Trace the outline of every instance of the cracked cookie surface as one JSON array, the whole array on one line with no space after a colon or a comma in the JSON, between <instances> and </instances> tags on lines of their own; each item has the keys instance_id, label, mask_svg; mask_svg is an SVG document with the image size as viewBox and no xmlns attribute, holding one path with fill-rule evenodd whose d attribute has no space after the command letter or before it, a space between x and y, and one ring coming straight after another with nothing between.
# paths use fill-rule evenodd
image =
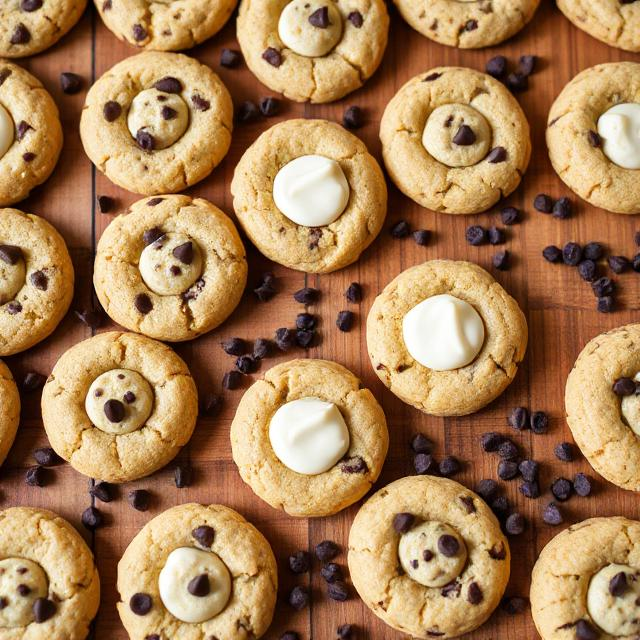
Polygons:
<instances>
[{"instance_id":1,"label":"cracked cookie surface","mask_svg":"<svg viewBox=\"0 0 640 640\"><path fill-rule=\"evenodd\" d=\"M451 67L438 67L414 77L399 90L386 107L380 124L380 136L385 166L396 186L407 196L422 206L443 213L466 214L484 211L517 188L528 165L531 152L529 125L523 112L516 100L502 83L487 75L467 68ZM441 123L448 133L448 152L439 160L430 153L423 137L434 140L432 118L439 119L443 108L451 108L451 114ZM472 110L491 133L471 129L470 139L457 137L466 112ZM467 167L450 160L447 164L443 161L459 152L460 147L474 147ZM432 146L441 150L442 144L434 141ZM478 147L480 141L485 143L481 151Z\"/></svg>"},{"instance_id":2,"label":"cracked cookie surface","mask_svg":"<svg viewBox=\"0 0 640 640\"><path fill-rule=\"evenodd\" d=\"M11 355L25 350L48 337L58 325L66 313L72 300L74 287L74 271L65 242L58 232L43 218L13 209L0 209L0 356Z\"/></svg>"},{"instance_id":3,"label":"cracked cookie surface","mask_svg":"<svg viewBox=\"0 0 640 640\"><path fill-rule=\"evenodd\" d=\"M329 361L308 359L291 361L275 366L266 372L263 379L256 382L247 390L240 402L231 427L231 439L233 458L244 481L248 483L256 494L272 506L295 516L326 516L336 513L360 499L378 478L388 450L388 435L385 416L380 406L370 391L361 387L360 382L352 373L337 363ZM271 420L275 412L286 403L311 396L335 404L348 427L350 443L344 457L327 471L313 475L298 474L283 464L274 452L269 434Z\"/></svg>"},{"instance_id":4,"label":"cracked cookie surface","mask_svg":"<svg viewBox=\"0 0 640 640\"><path fill-rule=\"evenodd\" d=\"M473 263L447 260L434 260L407 269L390 282L374 302L367 319L367 345L372 365L379 378L400 399L428 414L445 416L469 414L479 410L500 395L512 381L525 354L528 337L526 319L517 303L488 272ZM415 360L409 352L403 338L403 318L413 308L425 299L442 294L449 294L466 302L475 308L484 323L485 337L482 347L474 360L467 365L456 369L440 371L427 368Z\"/></svg>"},{"instance_id":5,"label":"cracked cookie surface","mask_svg":"<svg viewBox=\"0 0 640 640\"><path fill-rule=\"evenodd\" d=\"M301 3L300 11L308 13L292 31L298 34L302 26L309 31L301 40L311 43L315 31L324 35L340 21L342 32L336 45L322 55L313 55L309 50L304 56L285 45L279 32L279 22L284 9L298 0L244 0L240 6L237 27L237 37L248 66L261 82L290 99L300 102L324 103L337 100L358 88L374 73L381 61L387 43L389 20L385 4L382 0L354 0ZM323 22L314 18L323 9L327 9L327 19Z\"/></svg>"},{"instance_id":6,"label":"cracked cookie surface","mask_svg":"<svg viewBox=\"0 0 640 640\"><path fill-rule=\"evenodd\" d=\"M222 505L185 504L167 510L147 523L127 547L118 565L118 589L120 597L117 607L123 624L132 640L143 640L156 637L183 640L198 638L217 638L221 640L249 640L262 637L271 622L276 601L277 583L277 570L275 558L268 542L257 529L236 512ZM193 624L183 623L172 615L163 604L158 585L159 575L170 553L178 548L194 548L215 553L226 566L232 580L231 597L222 611L207 621ZM136 605L136 597L145 596L151 601L143 614ZM132 611L132 604L139 612Z\"/></svg>"},{"instance_id":7,"label":"cracked cookie surface","mask_svg":"<svg viewBox=\"0 0 640 640\"><path fill-rule=\"evenodd\" d=\"M116 184L131 191L145 195L177 192L205 178L227 153L231 139L233 108L230 95L221 80L210 68L194 59L175 53L146 52L128 58L113 67L97 80L88 92L80 123L80 132L85 151L97 168ZM182 135L163 148L156 130L163 123L180 116L177 110L166 105L162 98L180 100L186 108L188 123ZM138 118L129 118L132 105L136 97L150 89L157 89L157 113L144 109L150 120L147 127L140 127L133 136L129 126Z\"/></svg>"},{"instance_id":8,"label":"cracked cookie surface","mask_svg":"<svg viewBox=\"0 0 640 640\"><path fill-rule=\"evenodd\" d=\"M577 637L595 637L607 640L618 638L629 640L637 637L638 618L635 614L635 632L610 634L602 630L597 623L598 609L590 608L587 597L593 586L593 579L597 574L611 565L619 565L635 575L635 582L640 568L640 522L620 517L599 517L585 520L569 527L553 538L542 551L533 569L530 595L532 615L538 632L543 640L573 640ZM614 597L611 601L610 612L622 602L622 598ZM607 599L614 594L606 593L599 596ZM579 628L584 635L576 635ZM586 635L589 629L593 635ZM598 620L602 625L606 620Z\"/></svg>"},{"instance_id":9,"label":"cracked cookie surface","mask_svg":"<svg viewBox=\"0 0 640 640\"><path fill-rule=\"evenodd\" d=\"M473 630L482 625L500 602L510 574L510 555L508 543L495 516L481 498L453 480L428 476L415 476L400 479L379 490L363 505L353 521L349 537L348 565L353 583L364 603L387 624L402 632L418 638L453 638ZM433 544L429 534L422 537L421 556L411 560L414 566L436 564L466 548L467 558L462 568L456 568L454 579L444 586L426 586L413 578L401 568L402 543L406 536L428 523L435 524L448 534ZM452 536L458 542L452 547Z\"/></svg>"},{"instance_id":10,"label":"cracked cookie surface","mask_svg":"<svg viewBox=\"0 0 640 640\"><path fill-rule=\"evenodd\" d=\"M622 103L640 103L640 63L628 62L602 64L586 69L573 78L562 90L549 111L546 134L546 138L550 159L557 174L575 193L593 205L616 213L635 214L640 212L640 183L637 170L626 169L613 163L604 153L602 141L597 134L599 118L613 106Z\"/></svg>"},{"instance_id":11,"label":"cracked cookie surface","mask_svg":"<svg viewBox=\"0 0 640 640\"><path fill-rule=\"evenodd\" d=\"M166 345L133 333L110 332L97 335L76 345L63 354L56 364L44 388L42 396L42 413L44 426L52 448L82 474L112 482L123 482L147 476L167 464L189 440L194 429L198 410L196 386L185 363ZM116 370L136 372L147 382L153 393L153 404L150 415L140 427L128 433L112 433L93 425L87 413L85 402L94 381L104 374ZM110 422L116 424L126 421L130 396L111 397L107 387L98 390L104 400L103 411ZM141 398L133 398L132 403L140 402Z\"/></svg>"},{"instance_id":12,"label":"cracked cookie surface","mask_svg":"<svg viewBox=\"0 0 640 640\"><path fill-rule=\"evenodd\" d=\"M13 58L28 56L38 53L50 47L69 31L77 22L81 16L87 4L87 0L7 0L0 5L0 57Z\"/></svg>"},{"instance_id":13,"label":"cracked cookie surface","mask_svg":"<svg viewBox=\"0 0 640 640\"><path fill-rule=\"evenodd\" d=\"M41 640L45 638L64 638L68 640L84 640L89 632L89 626L99 607L100 584L92 553L83 539L68 522L56 514L46 510L22 507L13 507L0 512L0 552L4 570L0 584L0 597L9 602L0 610L0 634L4 640ZM20 590L25 596L4 592L4 588L11 587L15 581L37 591L37 600L25 589ZM34 599L32 608L21 607L20 597Z\"/></svg>"},{"instance_id":14,"label":"cracked cookie surface","mask_svg":"<svg viewBox=\"0 0 640 640\"><path fill-rule=\"evenodd\" d=\"M0 60L0 138L4 139L4 144L0 143L0 206L6 206L22 200L27 197L32 189L45 181L51 174L57 162L62 148L63 136L58 110L51 96L36 78L18 65Z\"/></svg>"},{"instance_id":15,"label":"cracked cookie surface","mask_svg":"<svg viewBox=\"0 0 640 640\"><path fill-rule=\"evenodd\" d=\"M128 329L158 339L169 341L189 340L215 328L227 318L240 301L247 280L247 264L243 244L231 219L207 200L180 195L164 195L138 201L131 206L129 212L114 219L104 232L98 244L94 272L94 285L101 304L111 318Z\"/></svg>"},{"instance_id":16,"label":"cracked cookie surface","mask_svg":"<svg viewBox=\"0 0 640 640\"><path fill-rule=\"evenodd\" d=\"M233 204L239 223L260 252L272 260L290 268L311 273L328 273L353 263L378 235L384 222L387 206L387 188L381 169L362 142L339 125L322 120L293 119L277 124L262 134L244 154L236 167L231 185ZM335 221L323 227L312 227L296 224L278 209L274 200L274 178L283 167L295 159L310 154L317 154L336 161L346 177L350 190L350 195L345 209Z\"/></svg>"},{"instance_id":17,"label":"cracked cookie surface","mask_svg":"<svg viewBox=\"0 0 640 640\"><path fill-rule=\"evenodd\" d=\"M133 46L151 50L174 51L191 48L216 34L228 20L237 4L237 0L188 0L177 4L163 0L94 0L97 9L105 25L120 39Z\"/></svg>"},{"instance_id":18,"label":"cracked cookie surface","mask_svg":"<svg viewBox=\"0 0 640 640\"><path fill-rule=\"evenodd\" d=\"M17 387L10 371L4 362L0 361L0 465L4 462L10 449L15 437L19 423L21 403Z\"/></svg>"}]
</instances>

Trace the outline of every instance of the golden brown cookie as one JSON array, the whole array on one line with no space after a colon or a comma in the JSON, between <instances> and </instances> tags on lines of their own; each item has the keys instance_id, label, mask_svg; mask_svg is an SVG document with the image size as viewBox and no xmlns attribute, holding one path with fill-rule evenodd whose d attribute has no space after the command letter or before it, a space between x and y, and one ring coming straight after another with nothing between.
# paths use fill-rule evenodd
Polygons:
<instances>
[{"instance_id":1,"label":"golden brown cookie","mask_svg":"<svg viewBox=\"0 0 640 640\"><path fill-rule=\"evenodd\" d=\"M21 405L18 390L10 371L4 363L0 360L0 465L4 462L15 437L19 422Z\"/></svg>"}]
</instances>

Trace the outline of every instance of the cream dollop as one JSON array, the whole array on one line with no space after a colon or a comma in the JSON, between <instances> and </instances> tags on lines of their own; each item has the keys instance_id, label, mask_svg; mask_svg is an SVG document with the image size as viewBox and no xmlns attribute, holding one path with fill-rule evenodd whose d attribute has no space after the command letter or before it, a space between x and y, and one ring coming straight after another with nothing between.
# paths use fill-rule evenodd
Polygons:
<instances>
[{"instance_id":1,"label":"cream dollop","mask_svg":"<svg viewBox=\"0 0 640 640\"><path fill-rule=\"evenodd\" d=\"M284 7L278 22L278 34L284 45L295 53L307 57L321 57L329 53L340 41L343 27L342 18L333 0L293 0Z\"/></svg>"},{"instance_id":2,"label":"cream dollop","mask_svg":"<svg viewBox=\"0 0 640 640\"><path fill-rule=\"evenodd\" d=\"M0 103L0 159L4 156L13 143L15 136L15 129L13 119L5 107Z\"/></svg>"},{"instance_id":3,"label":"cream dollop","mask_svg":"<svg viewBox=\"0 0 640 640\"><path fill-rule=\"evenodd\" d=\"M597 131L603 142L602 150L611 161L622 168L631 169L640 169L640 103L622 103L612 107L600 116L597 123Z\"/></svg>"}]
</instances>

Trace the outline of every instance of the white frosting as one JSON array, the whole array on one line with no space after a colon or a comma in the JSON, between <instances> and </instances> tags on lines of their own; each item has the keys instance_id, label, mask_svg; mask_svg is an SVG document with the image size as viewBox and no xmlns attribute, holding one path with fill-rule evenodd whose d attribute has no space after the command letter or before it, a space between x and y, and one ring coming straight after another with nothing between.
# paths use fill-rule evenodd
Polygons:
<instances>
[{"instance_id":1,"label":"white frosting","mask_svg":"<svg viewBox=\"0 0 640 640\"><path fill-rule=\"evenodd\" d=\"M293 52L306 57L321 57L329 53L338 43L342 36L342 18L333 0L292 0L284 8L280 16L278 24L278 34L284 45ZM317 11L326 11L328 19L326 26L315 26L312 22L319 23L312 16L318 17Z\"/></svg>"},{"instance_id":2,"label":"white frosting","mask_svg":"<svg viewBox=\"0 0 640 640\"><path fill-rule=\"evenodd\" d=\"M404 342L411 356L423 366L439 371L453 370L465 366L474 360L482 348L485 334L483 321L477 311L467 302L448 294L442 294L427 298L414 307L404 316L402 329Z\"/></svg>"},{"instance_id":3,"label":"white frosting","mask_svg":"<svg viewBox=\"0 0 640 640\"><path fill-rule=\"evenodd\" d=\"M19 258L14 265L0 259L0 306L14 299L25 284L26 272L26 265L23 257Z\"/></svg>"},{"instance_id":4,"label":"white frosting","mask_svg":"<svg viewBox=\"0 0 640 640\"><path fill-rule=\"evenodd\" d=\"M640 103L622 103L612 107L599 117L597 124L597 130L603 142L603 152L614 164L627 169L640 169Z\"/></svg>"},{"instance_id":5,"label":"white frosting","mask_svg":"<svg viewBox=\"0 0 640 640\"><path fill-rule=\"evenodd\" d=\"M280 169L275 177L273 185L273 198L278 209L288 218L299 225L311 227L325 226L333 222L342 214L349 200L350 190L347 180L341 167L335 160L319 155L304 155L293 160Z\"/></svg>"},{"instance_id":6,"label":"white frosting","mask_svg":"<svg viewBox=\"0 0 640 640\"><path fill-rule=\"evenodd\" d=\"M0 159L4 156L13 143L15 135L14 123L11 116L5 107L0 103Z\"/></svg>"},{"instance_id":7,"label":"white frosting","mask_svg":"<svg viewBox=\"0 0 640 640\"><path fill-rule=\"evenodd\" d=\"M349 448L350 439L348 428L339 410L334 404L312 396L285 403L276 411L270 421L269 436L275 454L284 465L295 472L306 475L317 475L330 469L342 458Z\"/></svg>"},{"instance_id":8,"label":"white frosting","mask_svg":"<svg viewBox=\"0 0 640 640\"><path fill-rule=\"evenodd\" d=\"M17 557L10 557L0 560L0 598L6 599L6 606L0 609L0 629L9 628L25 627L34 621L33 604L37 598L48 597L48 578L40 565L30 560ZM18 530L13 533L17 537L22 534ZM9 634L13 638L24 637L21 636ZM0 637L7 637L0 632Z\"/></svg>"},{"instance_id":9,"label":"white frosting","mask_svg":"<svg viewBox=\"0 0 640 640\"><path fill-rule=\"evenodd\" d=\"M231 592L231 577L228 569L219 556L212 552L189 547L180 547L170 553L159 575L158 583L160 598L167 609L175 618L188 623L202 623L218 615L227 605ZM203 575L208 576L209 593L205 595L193 595L189 589L189 584L196 578Z\"/></svg>"}]
</instances>

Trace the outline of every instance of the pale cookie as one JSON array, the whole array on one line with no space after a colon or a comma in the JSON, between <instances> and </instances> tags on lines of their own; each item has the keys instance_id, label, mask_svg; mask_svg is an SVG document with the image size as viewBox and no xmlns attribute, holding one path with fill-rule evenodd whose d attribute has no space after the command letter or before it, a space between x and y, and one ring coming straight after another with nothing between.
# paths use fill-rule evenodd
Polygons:
<instances>
[{"instance_id":1,"label":"pale cookie","mask_svg":"<svg viewBox=\"0 0 640 640\"><path fill-rule=\"evenodd\" d=\"M236 512L222 505L185 504L165 511L147 523L130 543L118 565L117 586L120 596L117 606L123 624L131 640L169 639L174 640L191 640L195 638L226 640L255 640L265 633L273 618L278 582L276 561L269 544L259 531Z\"/></svg>"},{"instance_id":2,"label":"pale cookie","mask_svg":"<svg viewBox=\"0 0 640 640\"><path fill-rule=\"evenodd\" d=\"M21 403L19 393L10 371L4 363L0 360L0 465L4 462L15 437L19 423Z\"/></svg>"},{"instance_id":3,"label":"pale cookie","mask_svg":"<svg viewBox=\"0 0 640 640\"><path fill-rule=\"evenodd\" d=\"M640 491L640 397L637 393L635 381L640 379L640 324L628 324L595 337L584 347L568 377L565 393L567 421L576 442L594 469L609 481L625 489Z\"/></svg>"},{"instance_id":4,"label":"pale cookie","mask_svg":"<svg viewBox=\"0 0 640 640\"><path fill-rule=\"evenodd\" d=\"M484 211L516 189L528 165L531 149L528 122L517 101L502 83L487 75L467 68L439 67L414 77L399 90L386 107L380 125L383 158L388 172L396 185L404 194L422 206L443 213L466 214Z\"/></svg>"},{"instance_id":5,"label":"pale cookie","mask_svg":"<svg viewBox=\"0 0 640 640\"><path fill-rule=\"evenodd\" d=\"M326 516L336 513L360 499L378 478L388 450L388 434L384 413L372 394L352 373L340 365L329 361L308 359L290 361L273 367L247 390L240 402L231 427L231 440L233 456L243 480L248 483L256 494L272 506L295 516Z\"/></svg>"},{"instance_id":6,"label":"pale cookie","mask_svg":"<svg viewBox=\"0 0 640 640\"><path fill-rule=\"evenodd\" d=\"M573 24L593 37L613 46L629 51L640 52L640 6L636 0L557 0L557 6Z\"/></svg>"},{"instance_id":7,"label":"pale cookie","mask_svg":"<svg viewBox=\"0 0 640 640\"><path fill-rule=\"evenodd\" d=\"M28 196L32 189L45 181L51 174L58 160L62 147L63 135L57 107L49 94L35 77L17 65L0 60L0 206L6 206L22 200Z\"/></svg>"},{"instance_id":8,"label":"pale cookie","mask_svg":"<svg viewBox=\"0 0 640 640\"><path fill-rule=\"evenodd\" d=\"M542 551L533 569L530 597L533 620L542 640L611 640L615 639L634 640L640 631L640 522L620 517L601 517L586 520L571 526L553 538Z\"/></svg>"},{"instance_id":9,"label":"pale cookie","mask_svg":"<svg viewBox=\"0 0 640 640\"><path fill-rule=\"evenodd\" d=\"M144 477L166 465L190 438L195 426L198 408L195 384L184 362L167 346L145 337L130 333L109 332L103 333L79 343L64 353L55 366L44 388L42 396L42 418L51 446L78 471L86 475L112 482L123 482Z\"/></svg>"},{"instance_id":10,"label":"pale cookie","mask_svg":"<svg viewBox=\"0 0 640 640\"><path fill-rule=\"evenodd\" d=\"M48 337L54 330L67 312L73 296L74 282L74 271L65 242L56 230L43 218L13 209L0 209L0 356L6 356L23 351Z\"/></svg>"},{"instance_id":11,"label":"pale cookie","mask_svg":"<svg viewBox=\"0 0 640 640\"><path fill-rule=\"evenodd\" d=\"M0 612L0 636L4 640L84 640L89 632L89 626L98 609L100 596L100 584L92 553L83 539L67 521L54 513L41 509L15 507L0 511Z\"/></svg>"},{"instance_id":12,"label":"pale cookie","mask_svg":"<svg viewBox=\"0 0 640 640\"><path fill-rule=\"evenodd\" d=\"M367 345L372 365L377 375L390 390L402 400L428 414L446 416L470 414L479 410L500 395L514 378L526 351L528 333L526 320L516 301L483 268L469 262L442 260L434 260L407 269L389 283L373 304L367 320Z\"/></svg>"},{"instance_id":13,"label":"pale cookie","mask_svg":"<svg viewBox=\"0 0 640 640\"><path fill-rule=\"evenodd\" d=\"M54 44L74 26L82 15L88 0L6 0L0 4L0 57L13 58L28 56L41 52Z\"/></svg>"},{"instance_id":14,"label":"pale cookie","mask_svg":"<svg viewBox=\"0 0 640 640\"><path fill-rule=\"evenodd\" d=\"M194 59L180 54L146 52L128 58L117 64L99 78L88 92L80 124L80 132L85 151L97 168L116 184L133 192L148 195L181 191L206 177L228 152L233 122L233 107L230 95L221 80L210 68Z\"/></svg>"},{"instance_id":15,"label":"pale cookie","mask_svg":"<svg viewBox=\"0 0 640 640\"><path fill-rule=\"evenodd\" d=\"M414 476L397 480L375 493L362 507L354 519L349 536L348 564L352 581L364 603L389 626L417 638L452 638L472 631L484 623L499 603L508 581L510 572L510 555L508 543L495 516L481 498L453 480L428 476Z\"/></svg>"},{"instance_id":16,"label":"pale cookie","mask_svg":"<svg viewBox=\"0 0 640 640\"><path fill-rule=\"evenodd\" d=\"M218 32L228 20L237 4L237 0L187 0L177 5L173 1L161 0L94 0L95 5L105 25L120 39L134 46L151 50L174 51L190 48L206 40Z\"/></svg>"},{"instance_id":17,"label":"pale cookie","mask_svg":"<svg viewBox=\"0 0 640 640\"><path fill-rule=\"evenodd\" d=\"M340 99L361 86L377 69L382 59L387 43L389 20L384 0L247 0L243 0L240 7L237 25L237 37L248 66L261 82L290 99L300 102L325 103Z\"/></svg>"},{"instance_id":18,"label":"pale cookie","mask_svg":"<svg viewBox=\"0 0 640 640\"><path fill-rule=\"evenodd\" d=\"M274 261L290 268L311 273L329 273L353 263L374 240L383 226L387 208L387 189L381 169L362 142L339 125L322 120L293 119L277 124L262 134L244 154L236 167L231 185L234 208L239 222L250 239L263 254Z\"/></svg>"},{"instance_id":19,"label":"pale cookie","mask_svg":"<svg viewBox=\"0 0 640 640\"><path fill-rule=\"evenodd\" d=\"M227 318L240 301L247 280L247 266L244 247L233 223L222 211L206 200L180 195L165 195L135 202L126 214L115 218L104 232L98 244L94 270L94 285L101 304L112 319L128 329L162 340L177 341L192 339L215 328Z\"/></svg>"}]
</instances>

